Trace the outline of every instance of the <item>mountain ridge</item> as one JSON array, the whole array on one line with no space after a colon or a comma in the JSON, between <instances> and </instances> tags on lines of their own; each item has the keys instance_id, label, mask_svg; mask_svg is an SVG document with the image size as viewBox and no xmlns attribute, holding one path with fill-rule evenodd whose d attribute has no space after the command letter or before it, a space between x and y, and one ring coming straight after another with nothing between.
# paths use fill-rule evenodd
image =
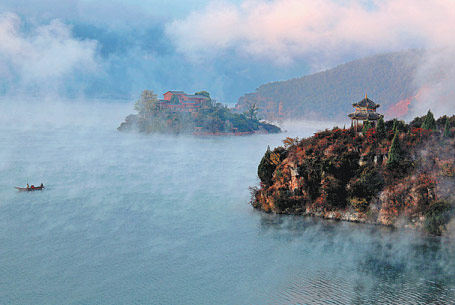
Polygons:
<instances>
[{"instance_id":1,"label":"mountain ridge","mask_svg":"<svg viewBox=\"0 0 455 305\"><path fill-rule=\"evenodd\" d=\"M243 111L251 104L256 104L259 108L259 115L268 120L300 119L314 117L333 119L338 119L343 117L352 110L352 103L361 100L365 94L381 105L380 112L390 114L389 109L401 101L414 97L420 89L413 80L423 55L423 50L409 50L405 51L375 55L344 63L330 69L288 80L271 82L258 87L255 92L246 94L241 97L236 105L236 110Z\"/></svg>"}]
</instances>

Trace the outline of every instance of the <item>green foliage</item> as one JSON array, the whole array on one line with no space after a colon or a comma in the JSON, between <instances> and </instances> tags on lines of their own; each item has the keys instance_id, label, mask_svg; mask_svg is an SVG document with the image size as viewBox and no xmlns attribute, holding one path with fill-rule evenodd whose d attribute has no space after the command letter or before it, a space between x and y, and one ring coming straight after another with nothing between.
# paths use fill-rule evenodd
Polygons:
<instances>
[{"instance_id":1,"label":"green foliage","mask_svg":"<svg viewBox=\"0 0 455 305\"><path fill-rule=\"evenodd\" d=\"M278 147L271 151L269 145L258 167L258 176L263 184L267 185L271 185L274 172L277 167L288 155L288 151L282 147ZM276 176L281 176L281 173L278 175Z\"/></svg>"},{"instance_id":2,"label":"green foliage","mask_svg":"<svg viewBox=\"0 0 455 305\"><path fill-rule=\"evenodd\" d=\"M446 226L450 220L453 213L453 207L448 202L444 201L437 201L432 204L429 208L425 214L425 222L424 226L426 231L432 234L439 235L445 230Z\"/></svg>"},{"instance_id":3,"label":"green foliage","mask_svg":"<svg viewBox=\"0 0 455 305\"><path fill-rule=\"evenodd\" d=\"M365 167L361 168L360 172L350 181L349 188L349 198L365 199L367 201L371 200L383 189L385 182L383 177L376 167L370 165Z\"/></svg>"},{"instance_id":4,"label":"green foliage","mask_svg":"<svg viewBox=\"0 0 455 305\"><path fill-rule=\"evenodd\" d=\"M262 183L266 185L271 185L272 181L272 177L274 172L277 165L272 162L271 157L272 153L270 149L270 147L268 147L264 155L259 164L258 169L258 176Z\"/></svg>"},{"instance_id":5,"label":"green foliage","mask_svg":"<svg viewBox=\"0 0 455 305\"><path fill-rule=\"evenodd\" d=\"M397 133L398 129L398 120L395 118L393 121L393 125L392 129L394 133Z\"/></svg>"},{"instance_id":6,"label":"green foliage","mask_svg":"<svg viewBox=\"0 0 455 305\"><path fill-rule=\"evenodd\" d=\"M376 129L377 135L379 139L381 139L385 137L386 133L385 125L384 121L385 120L381 117L378 122Z\"/></svg>"},{"instance_id":7,"label":"green foliage","mask_svg":"<svg viewBox=\"0 0 455 305\"><path fill-rule=\"evenodd\" d=\"M344 207L346 204L346 200L347 196L345 188L342 180L338 177L332 174L324 175L324 177L321 181L321 193L325 199L325 200L329 207Z\"/></svg>"},{"instance_id":8,"label":"green foliage","mask_svg":"<svg viewBox=\"0 0 455 305\"><path fill-rule=\"evenodd\" d=\"M257 120L257 114L259 109L256 105L255 103L248 105L248 107L244 114L245 114L246 117L251 120Z\"/></svg>"},{"instance_id":9,"label":"green foliage","mask_svg":"<svg viewBox=\"0 0 455 305\"><path fill-rule=\"evenodd\" d=\"M138 113L142 115L146 115L151 113L156 110L158 101L157 96L152 90L144 90L141 95L140 99L135 103L135 110L139 112Z\"/></svg>"},{"instance_id":10,"label":"green foliage","mask_svg":"<svg viewBox=\"0 0 455 305\"><path fill-rule=\"evenodd\" d=\"M210 97L210 93L206 91L199 91L201 92L196 92L195 95L199 95L208 97L209 99Z\"/></svg>"},{"instance_id":11,"label":"green foliage","mask_svg":"<svg viewBox=\"0 0 455 305\"><path fill-rule=\"evenodd\" d=\"M400 132L402 131L406 131L406 123L404 121L395 119L393 121L393 125L392 129L394 133Z\"/></svg>"},{"instance_id":12,"label":"green foliage","mask_svg":"<svg viewBox=\"0 0 455 305\"><path fill-rule=\"evenodd\" d=\"M448 119L447 119L444 127L443 135L446 139L447 138L450 136L450 124Z\"/></svg>"},{"instance_id":13,"label":"green foliage","mask_svg":"<svg viewBox=\"0 0 455 305\"><path fill-rule=\"evenodd\" d=\"M389 149L387 164L390 168L394 167L400 164L401 159L402 160L400 143L399 138L399 132L396 132L393 138L392 143Z\"/></svg>"},{"instance_id":14,"label":"green foliage","mask_svg":"<svg viewBox=\"0 0 455 305\"><path fill-rule=\"evenodd\" d=\"M421 128L427 130L435 130L436 128L436 122L434 118L433 113L429 110L422 124Z\"/></svg>"},{"instance_id":15,"label":"green foliage","mask_svg":"<svg viewBox=\"0 0 455 305\"><path fill-rule=\"evenodd\" d=\"M279 212L286 210L288 208L292 208L296 206L301 205L301 203L293 198L292 196L292 192L285 188L281 188L275 193L274 200L275 206L277 207Z\"/></svg>"},{"instance_id":16,"label":"green foliage","mask_svg":"<svg viewBox=\"0 0 455 305\"><path fill-rule=\"evenodd\" d=\"M421 116L423 117L416 117L410 122L410 126L413 128L421 128L425 118L425 116Z\"/></svg>"}]
</instances>

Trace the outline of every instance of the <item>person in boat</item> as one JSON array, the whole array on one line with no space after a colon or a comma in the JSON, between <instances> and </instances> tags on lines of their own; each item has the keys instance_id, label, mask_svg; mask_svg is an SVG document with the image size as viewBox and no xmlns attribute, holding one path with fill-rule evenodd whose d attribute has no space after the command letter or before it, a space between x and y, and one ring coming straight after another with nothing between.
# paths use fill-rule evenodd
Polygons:
<instances>
[{"instance_id":1,"label":"person in boat","mask_svg":"<svg viewBox=\"0 0 455 305\"><path fill-rule=\"evenodd\" d=\"M43 188L44 187L42 182L40 185L40 188Z\"/></svg>"},{"instance_id":2,"label":"person in boat","mask_svg":"<svg viewBox=\"0 0 455 305\"><path fill-rule=\"evenodd\" d=\"M31 185L31 189L34 189L36 187L33 185Z\"/></svg>"},{"instance_id":3,"label":"person in boat","mask_svg":"<svg viewBox=\"0 0 455 305\"><path fill-rule=\"evenodd\" d=\"M28 182L27 184L27 189L30 188Z\"/></svg>"}]
</instances>

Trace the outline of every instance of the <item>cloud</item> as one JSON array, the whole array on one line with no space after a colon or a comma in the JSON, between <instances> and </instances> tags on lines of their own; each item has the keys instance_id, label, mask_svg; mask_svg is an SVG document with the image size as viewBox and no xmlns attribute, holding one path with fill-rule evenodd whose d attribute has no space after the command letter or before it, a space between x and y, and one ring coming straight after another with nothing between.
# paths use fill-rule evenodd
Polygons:
<instances>
[{"instance_id":1,"label":"cloud","mask_svg":"<svg viewBox=\"0 0 455 305\"><path fill-rule=\"evenodd\" d=\"M66 80L72 78L76 74L85 74L96 73L99 67L97 60L97 41L75 39L72 35L70 27L58 20L53 20L47 24L35 26L31 25L31 30L27 31L22 27L22 21L18 15L11 13L0 14L0 75L8 85L3 85L3 91L19 91L23 90L34 93L39 93L44 90L52 89L57 91L63 87Z\"/></svg>"},{"instance_id":2,"label":"cloud","mask_svg":"<svg viewBox=\"0 0 455 305\"><path fill-rule=\"evenodd\" d=\"M451 32L455 25L455 2L448 0L425 1L421 0L395 0L375 1L368 4L361 0L343 2L331 0L246 0L237 5L224 2L212 2L202 10L194 11L185 18L173 21L167 27L166 32L174 41L178 50L192 60L198 60L211 56L217 56L228 50L232 50L240 55L270 60L276 64L288 64L302 58L314 61L337 61L348 54L354 53L361 55L413 47L444 46L452 40Z\"/></svg>"},{"instance_id":3,"label":"cloud","mask_svg":"<svg viewBox=\"0 0 455 305\"><path fill-rule=\"evenodd\" d=\"M421 88L420 93L411 103L408 119L425 114L430 109L438 117L444 115L455 114L454 102L453 97L455 94L455 88L453 84L455 83L455 47L451 46L443 48L427 50L418 64L416 75L414 75L414 83L417 88Z\"/></svg>"}]
</instances>

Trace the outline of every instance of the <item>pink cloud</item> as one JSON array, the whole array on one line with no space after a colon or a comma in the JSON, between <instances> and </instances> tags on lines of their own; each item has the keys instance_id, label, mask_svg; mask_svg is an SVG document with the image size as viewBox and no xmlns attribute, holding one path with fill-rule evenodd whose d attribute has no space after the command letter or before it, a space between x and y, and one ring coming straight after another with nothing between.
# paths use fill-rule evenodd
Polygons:
<instances>
[{"instance_id":1,"label":"pink cloud","mask_svg":"<svg viewBox=\"0 0 455 305\"><path fill-rule=\"evenodd\" d=\"M451 32L455 27L455 1L447 0L387 0L374 2L374 7L365 5L365 1L355 0L344 2L328 0L245 0L239 6L224 2L212 2L202 10L195 11L183 19L174 21L167 26L167 33L172 39L180 52L195 60L217 55L226 50L233 50L240 55L270 60L277 64L286 64L300 58L304 58L316 61L331 61L353 52L360 55L370 53L414 47L438 47L453 44Z\"/></svg>"}]
</instances>

